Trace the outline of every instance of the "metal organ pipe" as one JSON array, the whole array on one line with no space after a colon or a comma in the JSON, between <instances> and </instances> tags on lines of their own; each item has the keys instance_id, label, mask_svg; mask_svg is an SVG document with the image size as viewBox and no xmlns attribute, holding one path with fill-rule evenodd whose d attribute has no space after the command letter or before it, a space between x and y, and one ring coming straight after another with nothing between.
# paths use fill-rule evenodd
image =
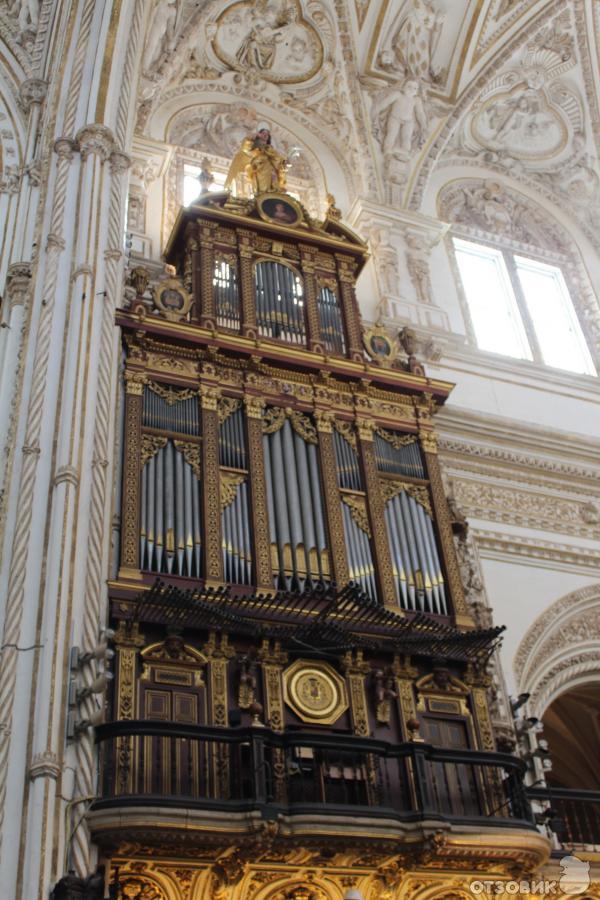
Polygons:
<instances>
[{"instance_id":1,"label":"metal organ pipe","mask_svg":"<svg viewBox=\"0 0 600 900\"><path fill-rule=\"evenodd\" d=\"M431 518L423 507L405 491L400 491L387 502L385 512L395 573L396 586L399 602L407 608L437 614L447 615L447 607L440 563ZM406 581L399 573L404 570Z\"/></svg>"},{"instance_id":2,"label":"metal organ pipe","mask_svg":"<svg viewBox=\"0 0 600 900\"><path fill-rule=\"evenodd\" d=\"M195 577L200 575L201 528L200 523L199 484L191 466L170 440L147 461L142 472L141 535L141 567L146 570Z\"/></svg>"},{"instance_id":3,"label":"metal organ pipe","mask_svg":"<svg viewBox=\"0 0 600 900\"><path fill-rule=\"evenodd\" d=\"M320 287L317 303L322 340L327 350L334 353L345 354L345 341L341 311L338 303L337 294L327 287Z\"/></svg>"},{"instance_id":4,"label":"metal organ pipe","mask_svg":"<svg viewBox=\"0 0 600 900\"><path fill-rule=\"evenodd\" d=\"M316 451L316 447L296 432L287 417L281 427L263 436L263 441L271 542L278 562L278 571L275 578L276 585L288 589L303 589L306 582L311 582L329 577L323 499Z\"/></svg>"},{"instance_id":5,"label":"metal organ pipe","mask_svg":"<svg viewBox=\"0 0 600 900\"><path fill-rule=\"evenodd\" d=\"M255 264L256 315L259 334L273 338L281 338L292 343L305 344L306 340L304 316L304 305L301 280L293 270L279 262L265 261Z\"/></svg>"}]
</instances>

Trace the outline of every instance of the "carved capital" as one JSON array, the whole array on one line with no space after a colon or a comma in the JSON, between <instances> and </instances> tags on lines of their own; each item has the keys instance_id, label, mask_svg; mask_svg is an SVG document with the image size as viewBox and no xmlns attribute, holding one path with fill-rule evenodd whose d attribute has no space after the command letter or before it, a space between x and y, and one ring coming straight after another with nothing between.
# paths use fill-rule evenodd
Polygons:
<instances>
[{"instance_id":1,"label":"carved capital","mask_svg":"<svg viewBox=\"0 0 600 900\"><path fill-rule=\"evenodd\" d=\"M47 82L40 79L28 79L19 85L19 102L21 106L25 111L29 110L32 104L37 104L42 103L46 95L47 89Z\"/></svg>"},{"instance_id":2,"label":"carved capital","mask_svg":"<svg viewBox=\"0 0 600 900\"><path fill-rule=\"evenodd\" d=\"M334 424L334 412L327 410L318 409L314 411L314 416L316 427L318 432L327 433L332 433Z\"/></svg>"},{"instance_id":3,"label":"carved capital","mask_svg":"<svg viewBox=\"0 0 600 900\"><path fill-rule=\"evenodd\" d=\"M364 441L374 441L374 434L375 424L374 420L366 418L357 418L357 429L360 439Z\"/></svg>"},{"instance_id":4,"label":"carved capital","mask_svg":"<svg viewBox=\"0 0 600 900\"><path fill-rule=\"evenodd\" d=\"M265 402L262 398L250 395L246 395L244 398L244 402L246 409L246 414L249 419L262 419Z\"/></svg>"},{"instance_id":5,"label":"carved capital","mask_svg":"<svg viewBox=\"0 0 600 900\"><path fill-rule=\"evenodd\" d=\"M143 393L143 389L148 380L147 374L139 372L127 371L125 373L126 393L128 394L141 396Z\"/></svg>"},{"instance_id":6,"label":"carved capital","mask_svg":"<svg viewBox=\"0 0 600 900\"><path fill-rule=\"evenodd\" d=\"M110 155L109 159L111 172L114 175L120 175L125 173L132 163L132 160L130 156L122 151L118 150L114 150Z\"/></svg>"},{"instance_id":7,"label":"carved capital","mask_svg":"<svg viewBox=\"0 0 600 900\"><path fill-rule=\"evenodd\" d=\"M201 409L209 411L217 411L219 398L220 400L221 393L220 389L214 386L201 384L199 390Z\"/></svg>"},{"instance_id":8,"label":"carved capital","mask_svg":"<svg viewBox=\"0 0 600 900\"><path fill-rule=\"evenodd\" d=\"M69 162L72 160L76 146L75 142L71 139L67 137L59 137L54 144L54 151L60 158Z\"/></svg>"},{"instance_id":9,"label":"carved capital","mask_svg":"<svg viewBox=\"0 0 600 900\"><path fill-rule=\"evenodd\" d=\"M32 763L29 770L29 774L30 780L34 781L38 778L49 778L57 780L61 772L61 765L59 764L57 755L49 750L47 750L34 756Z\"/></svg>"},{"instance_id":10,"label":"carved capital","mask_svg":"<svg viewBox=\"0 0 600 900\"><path fill-rule=\"evenodd\" d=\"M11 308L15 306L26 305L28 301L31 279L31 265L28 263L14 263L8 267L6 286L5 300Z\"/></svg>"},{"instance_id":11,"label":"carved capital","mask_svg":"<svg viewBox=\"0 0 600 900\"><path fill-rule=\"evenodd\" d=\"M113 152L115 141L112 131L102 124L91 124L85 126L77 132L76 138L83 161L87 159L89 155L98 155L102 161L108 160Z\"/></svg>"}]
</instances>

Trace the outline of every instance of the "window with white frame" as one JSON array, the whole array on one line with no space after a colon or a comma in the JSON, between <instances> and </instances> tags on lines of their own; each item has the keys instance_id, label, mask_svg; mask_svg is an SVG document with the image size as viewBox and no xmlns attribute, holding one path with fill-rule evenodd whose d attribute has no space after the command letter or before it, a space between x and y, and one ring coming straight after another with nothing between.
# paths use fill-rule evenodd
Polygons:
<instances>
[{"instance_id":1,"label":"window with white frame","mask_svg":"<svg viewBox=\"0 0 600 900\"><path fill-rule=\"evenodd\" d=\"M561 268L503 249L456 238L452 241L473 330L478 345L481 349L536 362L582 374L597 375L596 370L582 331Z\"/></svg>"}]
</instances>

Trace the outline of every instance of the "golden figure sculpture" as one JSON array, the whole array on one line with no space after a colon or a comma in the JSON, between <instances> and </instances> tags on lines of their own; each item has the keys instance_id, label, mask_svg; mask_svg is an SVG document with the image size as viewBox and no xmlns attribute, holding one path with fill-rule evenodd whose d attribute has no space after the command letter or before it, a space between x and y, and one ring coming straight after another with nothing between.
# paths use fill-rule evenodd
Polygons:
<instances>
[{"instance_id":1,"label":"golden figure sculpture","mask_svg":"<svg viewBox=\"0 0 600 900\"><path fill-rule=\"evenodd\" d=\"M254 194L285 189L286 177L287 159L272 146L269 126L262 122L258 127L256 134L245 138L240 149L236 154L231 163L224 188L229 189L239 174L244 172L251 184Z\"/></svg>"}]
</instances>

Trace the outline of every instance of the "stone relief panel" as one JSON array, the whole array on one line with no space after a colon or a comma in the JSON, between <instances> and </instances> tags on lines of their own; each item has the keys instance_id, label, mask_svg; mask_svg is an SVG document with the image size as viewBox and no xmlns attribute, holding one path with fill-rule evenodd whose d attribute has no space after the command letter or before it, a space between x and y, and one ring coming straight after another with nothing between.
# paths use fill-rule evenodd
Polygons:
<instances>
[{"instance_id":1,"label":"stone relief panel","mask_svg":"<svg viewBox=\"0 0 600 900\"><path fill-rule=\"evenodd\" d=\"M582 676L597 677L600 672L600 585L592 585L569 594L556 601L535 620L525 634L516 652L513 664L519 690L530 694L529 706L533 713L539 717L558 694L568 689L569 685L580 681Z\"/></svg>"},{"instance_id":2,"label":"stone relief panel","mask_svg":"<svg viewBox=\"0 0 600 900\"><path fill-rule=\"evenodd\" d=\"M440 218L445 221L476 229L498 237L543 249L565 253L570 243L562 228L554 222L543 209L529 202L527 198L510 189L501 182L490 179L473 178L452 182L441 190L438 199L438 207Z\"/></svg>"},{"instance_id":3,"label":"stone relief panel","mask_svg":"<svg viewBox=\"0 0 600 900\"><path fill-rule=\"evenodd\" d=\"M322 43L314 26L304 18L299 0L258 0L243 0L226 8L211 28L212 47L217 57L231 69L256 69L265 80L281 83L295 83L309 80L321 68L324 52Z\"/></svg>"},{"instance_id":4,"label":"stone relief panel","mask_svg":"<svg viewBox=\"0 0 600 900\"><path fill-rule=\"evenodd\" d=\"M583 103L574 88L561 77L575 65L572 36L562 29L565 22L561 19L552 38L544 31L527 51L516 66L498 75L488 83L465 121L458 143L462 150L475 154L482 150L487 151L486 157L517 161L521 166L537 168L542 164L561 159L572 152L575 139L581 140L584 130Z\"/></svg>"}]
</instances>

